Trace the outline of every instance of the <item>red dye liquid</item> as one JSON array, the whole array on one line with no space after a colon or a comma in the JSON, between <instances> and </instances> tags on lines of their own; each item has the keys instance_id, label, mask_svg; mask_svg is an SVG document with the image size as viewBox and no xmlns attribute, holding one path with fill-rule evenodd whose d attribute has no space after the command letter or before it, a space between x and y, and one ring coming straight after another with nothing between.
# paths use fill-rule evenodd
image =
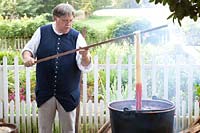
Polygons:
<instances>
[{"instance_id":1,"label":"red dye liquid","mask_svg":"<svg viewBox=\"0 0 200 133\"><path fill-rule=\"evenodd\" d=\"M142 100L141 102L142 98L142 84L140 83L136 83L136 110L141 110L142 104Z\"/></svg>"}]
</instances>

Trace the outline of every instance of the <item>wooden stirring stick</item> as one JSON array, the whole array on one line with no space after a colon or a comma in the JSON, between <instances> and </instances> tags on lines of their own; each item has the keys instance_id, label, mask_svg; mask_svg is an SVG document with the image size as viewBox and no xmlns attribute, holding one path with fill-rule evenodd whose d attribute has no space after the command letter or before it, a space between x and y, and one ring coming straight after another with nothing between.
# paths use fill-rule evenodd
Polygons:
<instances>
[{"instance_id":1,"label":"wooden stirring stick","mask_svg":"<svg viewBox=\"0 0 200 133\"><path fill-rule=\"evenodd\" d=\"M51 59L52 59L66 55L79 51L84 49L88 49L93 47L100 46L100 45L115 41L121 39L129 37L133 35L135 33L130 33L132 34L129 34L115 38L111 39L101 42L86 46L87 47L83 47L81 48L75 49L61 53L54 55L43 58L35 61L35 63L39 63L50 60Z\"/></svg>"},{"instance_id":2,"label":"wooden stirring stick","mask_svg":"<svg viewBox=\"0 0 200 133\"><path fill-rule=\"evenodd\" d=\"M133 36L135 33L130 33L132 34L129 34L115 38L111 39L101 42L90 45L89 45L85 47L80 48L68 51L54 55L40 59L35 61L35 63L39 63L50 60L51 59L52 59L66 55L73 53L80 50L87 49L98 46L104 44L115 41L121 39L122 39ZM141 33L145 33L148 32L162 28L167 27L167 25L164 25L150 29L142 31L141 32Z\"/></svg>"}]
</instances>

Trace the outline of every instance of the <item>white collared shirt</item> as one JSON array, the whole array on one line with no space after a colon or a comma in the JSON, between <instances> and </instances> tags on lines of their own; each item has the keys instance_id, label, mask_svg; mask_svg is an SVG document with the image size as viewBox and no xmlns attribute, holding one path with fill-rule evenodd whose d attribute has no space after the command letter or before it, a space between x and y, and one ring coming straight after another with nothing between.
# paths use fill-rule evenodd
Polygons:
<instances>
[{"instance_id":1,"label":"white collared shirt","mask_svg":"<svg viewBox=\"0 0 200 133\"><path fill-rule=\"evenodd\" d=\"M25 46L23 50L22 49L22 54L25 51L30 51L35 59L36 55L37 49L40 43L41 34L40 29L39 27L35 32L32 37L29 41ZM92 60L88 66L83 66L81 63L82 56L77 50L76 54L76 58L77 64L80 70L84 72L87 72L91 70L92 68ZM79 34L77 40L76 45L76 49L80 47L84 47L88 45L87 44L85 40L81 34ZM56 31L55 27L55 23L56 22L52 23L52 27L54 31L57 35L61 35L64 33L60 33Z\"/></svg>"}]
</instances>

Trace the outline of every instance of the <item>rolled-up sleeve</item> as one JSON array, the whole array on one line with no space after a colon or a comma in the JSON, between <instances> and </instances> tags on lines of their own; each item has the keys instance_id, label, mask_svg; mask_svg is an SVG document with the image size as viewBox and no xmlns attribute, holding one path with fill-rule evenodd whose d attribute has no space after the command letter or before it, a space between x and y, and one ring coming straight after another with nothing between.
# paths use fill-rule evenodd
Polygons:
<instances>
[{"instance_id":1,"label":"rolled-up sleeve","mask_svg":"<svg viewBox=\"0 0 200 133\"><path fill-rule=\"evenodd\" d=\"M88 72L92 70L93 64L92 59L90 53L89 55L91 59L89 64L87 66L83 66L81 63L82 57L81 53L80 55L78 51L76 57L77 63L77 64L79 68L82 72ZM79 34L77 40L76 46L77 50L79 47L83 47L87 46L87 44L85 40L81 34Z\"/></svg>"},{"instance_id":2,"label":"rolled-up sleeve","mask_svg":"<svg viewBox=\"0 0 200 133\"><path fill-rule=\"evenodd\" d=\"M41 36L40 29L39 27L35 32L32 37L25 46L22 51L21 53L22 55L24 51L28 51L32 53L32 54L35 59L36 55L37 49L39 45Z\"/></svg>"}]
</instances>

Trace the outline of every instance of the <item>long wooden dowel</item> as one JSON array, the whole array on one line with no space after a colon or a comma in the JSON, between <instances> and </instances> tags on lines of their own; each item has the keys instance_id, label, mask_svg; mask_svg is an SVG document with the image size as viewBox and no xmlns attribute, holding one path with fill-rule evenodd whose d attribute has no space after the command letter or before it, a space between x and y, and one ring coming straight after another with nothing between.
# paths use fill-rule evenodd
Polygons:
<instances>
[{"instance_id":1,"label":"long wooden dowel","mask_svg":"<svg viewBox=\"0 0 200 133\"><path fill-rule=\"evenodd\" d=\"M126 38L132 35L134 35L132 34L134 33L123 36L115 38L101 42L86 46L81 48L75 49L61 53L47 57L37 60L35 63L38 63L46 61L52 59L66 55L79 51L84 49L88 49L94 47L104 44L115 41L121 39Z\"/></svg>"},{"instance_id":2,"label":"long wooden dowel","mask_svg":"<svg viewBox=\"0 0 200 133\"><path fill-rule=\"evenodd\" d=\"M117 40L126 38L134 35L136 33L132 33L130 34L129 34L122 36L114 38L101 42L92 44L93 45L88 45L88 46L76 49L75 49L61 53L54 55L43 58L35 61L35 63L39 63L53 59L66 55L79 51L84 49L88 49L94 47L104 44L115 41ZM161 26L150 29L142 31L139 33L144 33L148 32L162 28L167 27L167 25L162 25L164 26Z\"/></svg>"}]
</instances>

